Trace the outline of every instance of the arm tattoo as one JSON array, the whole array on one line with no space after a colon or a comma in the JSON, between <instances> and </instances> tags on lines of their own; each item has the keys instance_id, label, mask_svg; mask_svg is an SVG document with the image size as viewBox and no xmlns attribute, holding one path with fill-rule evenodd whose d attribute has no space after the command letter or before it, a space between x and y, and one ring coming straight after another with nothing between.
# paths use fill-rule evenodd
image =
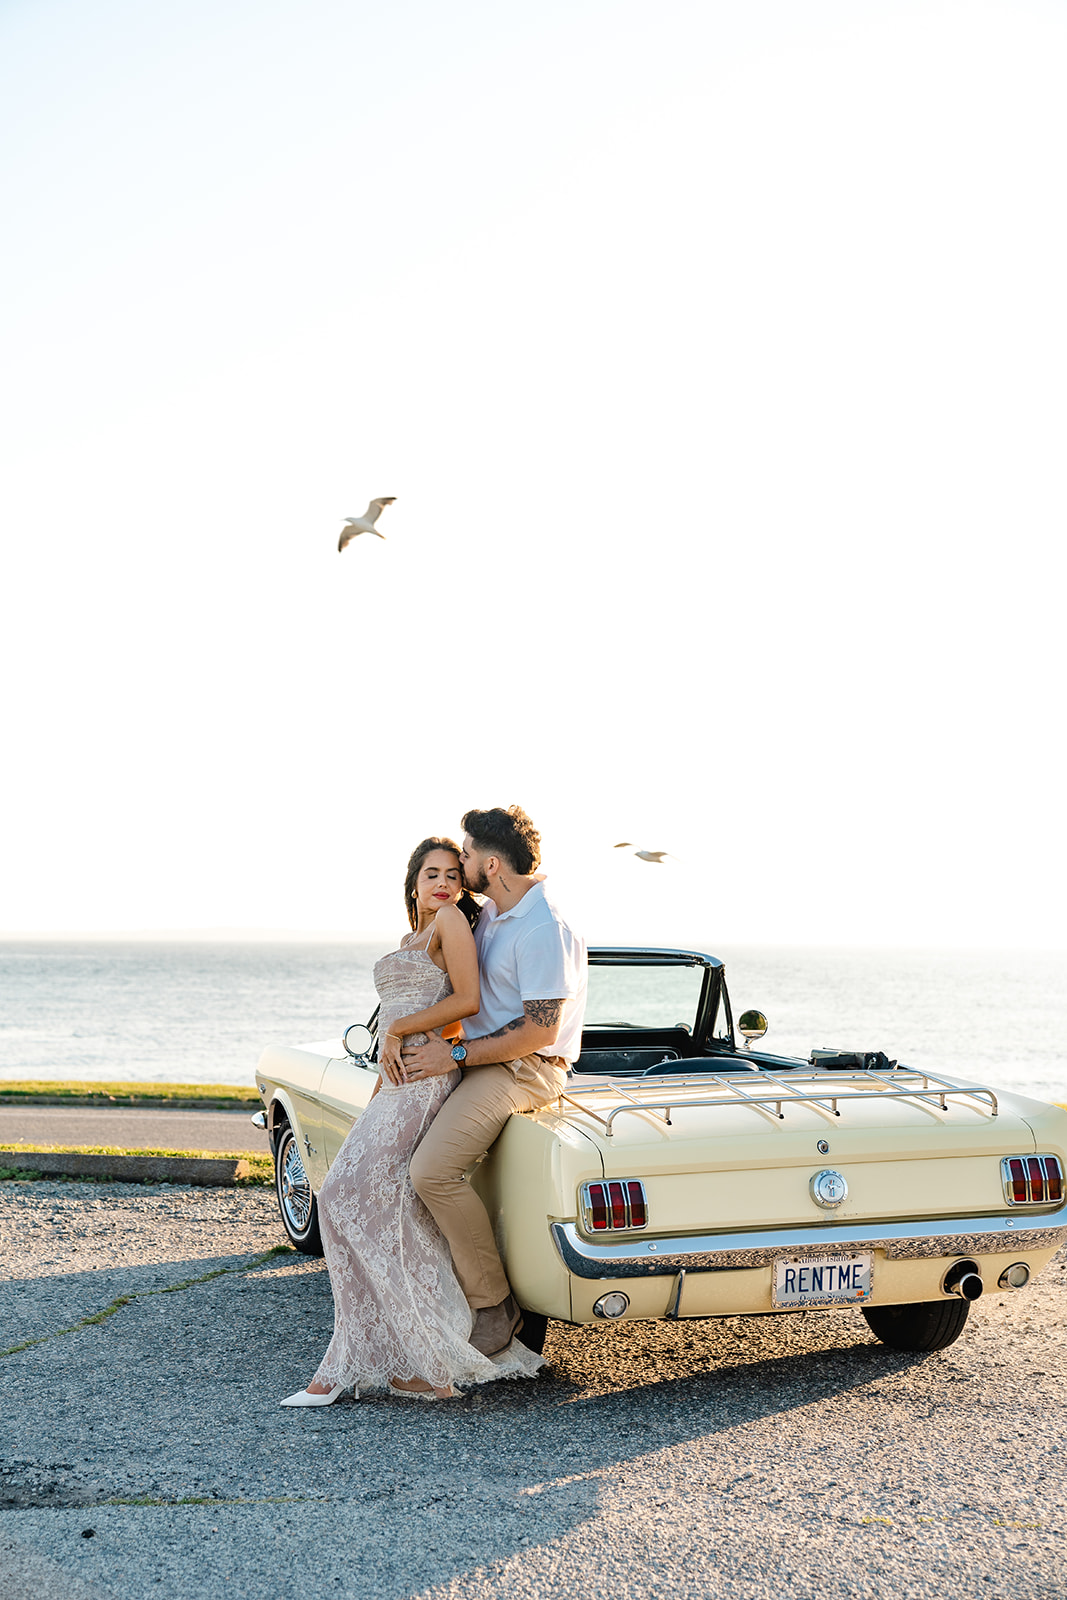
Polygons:
<instances>
[{"instance_id":1,"label":"arm tattoo","mask_svg":"<svg viewBox=\"0 0 1067 1600\"><path fill-rule=\"evenodd\" d=\"M523 1017L513 1019L484 1037L491 1038L499 1038L523 1026L526 1019L524 1015Z\"/></svg>"},{"instance_id":2,"label":"arm tattoo","mask_svg":"<svg viewBox=\"0 0 1067 1600\"><path fill-rule=\"evenodd\" d=\"M564 999L545 999L523 1001L525 1017L538 1025L551 1028L559 1025L562 1014L564 1003Z\"/></svg>"},{"instance_id":3,"label":"arm tattoo","mask_svg":"<svg viewBox=\"0 0 1067 1600\"><path fill-rule=\"evenodd\" d=\"M561 1019L564 999L523 1001L524 1015L513 1019L484 1037L489 1038L500 1038L522 1027L528 1019L539 1026L548 1027L556 1027Z\"/></svg>"}]
</instances>

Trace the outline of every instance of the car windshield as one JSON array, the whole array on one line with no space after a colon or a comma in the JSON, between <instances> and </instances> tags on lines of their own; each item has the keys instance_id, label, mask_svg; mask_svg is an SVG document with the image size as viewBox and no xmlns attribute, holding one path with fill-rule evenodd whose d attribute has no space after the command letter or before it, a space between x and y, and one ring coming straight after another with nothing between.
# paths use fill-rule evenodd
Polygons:
<instances>
[{"instance_id":1,"label":"car windshield","mask_svg":"<svg viewBox=\"0 0 1067 1600\"><path fill-rule=\"evenodd\" d=\"M588 995L585 1029L658 1029L682 1027L693 1032L705 970L698 966L612 966L590 965L588 973Z\"/></svg>"}]
</instances>

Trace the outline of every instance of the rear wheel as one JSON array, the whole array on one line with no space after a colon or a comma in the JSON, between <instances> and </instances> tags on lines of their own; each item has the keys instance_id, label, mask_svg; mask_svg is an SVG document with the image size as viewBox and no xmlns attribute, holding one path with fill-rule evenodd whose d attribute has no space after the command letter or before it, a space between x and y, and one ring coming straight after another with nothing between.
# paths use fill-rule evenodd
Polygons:
<instances>
[{"instance_id":1,"label":"rear wheel","mask_svg":"<svg viewBox=\"0 0 1067 1600\"><path fill-rule=\"evenodd\" d=\"M907 1351L937 1351L950 1345L962 1334L971 1305L965 1300L954 1298L949 1300L896 1306L862 1307L862 1314L875 1337L890 1348Z\"/></svg>"},{"instance_id":2,"label":"rear wheel","mask_svg":"<svg viewBox=\"0 0 1067 1600\"><path fill-rule=\"evenodd\" d=\"M283 1225L290 1240L297 1250L312 1256L322 1256L323 1250L318 1219L317 1203L291 1125L286 1121L277 1135L275 1151L276 1196Z\"/></svg>"},{"instance_id":3,"label":"rear wheel","mask_svg":"<svg viewBox=\"0 0 1067 1600\"><path fill-rule=\"evenodd\" d=\"M523 1325L517 1336L524 1346L538 1355L543 1353L547 1330L548 1319L546 1315L522 1309Z\"/></svg>"}]
</instances>

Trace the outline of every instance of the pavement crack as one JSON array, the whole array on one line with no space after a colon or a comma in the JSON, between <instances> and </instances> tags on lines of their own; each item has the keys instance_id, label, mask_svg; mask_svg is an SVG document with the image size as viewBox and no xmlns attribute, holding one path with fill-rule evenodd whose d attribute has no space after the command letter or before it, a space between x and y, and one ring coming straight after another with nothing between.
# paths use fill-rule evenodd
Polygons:
<instances>
[{"instance_id":1,"label":"pavement crack","mask_svg":"<svg viewBox=\"0 0 1067 1600\"><path fill-rule=\"evenodd\" d=\"M0 1351L0 1358L16 1354L86 1328L104 1324L121 1309L139 1299L178 1292L210 1282L223 1276L239 1272L248 1273L279 1255L295 1253L290 1245L277 1245L254 1257L251 1261L213 1270L203 1275L182 1280L174 1284L156 1288L131 1292L117 1297L100 1311L86 1316L69 1326L35 1338L27 1340Z\"/></svg>"},{"instance_id":2,"label":"pavement crack","mask_svg":"<svg viewBox=\"0 0 1067 1600\"><path fill-rule=\"evenodd\" d=\"M144 1508L167 1508L185 1506L207 1506L211 1507L302 1503L313 1500L320 1503L329 1503L329 1497L300 1495L251 1498L240 1497L196 1496L167 1497L131 1496L96 1498L89 1492L80 1493L76 1490L17 1491L0 1497L0 1512L7 1510L88 1510L109 1507Z\"/></svg>"}]
</instances>

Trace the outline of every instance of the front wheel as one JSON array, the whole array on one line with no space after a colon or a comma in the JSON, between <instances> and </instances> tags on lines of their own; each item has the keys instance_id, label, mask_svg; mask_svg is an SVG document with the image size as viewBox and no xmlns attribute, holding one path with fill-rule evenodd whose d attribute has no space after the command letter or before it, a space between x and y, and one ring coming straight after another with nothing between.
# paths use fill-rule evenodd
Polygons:
<instances>
[{"instance_id":1,"label":"front wheel","mask_svg":"<svg viewBox=\"0 0 1067 1600\"><path fill-rule=\"evenodd\" d=\"M281 1219L288 1237L297 1250L311 1256L322 1256L324 1252L320 1233L316 1199L303 1163L291 1124L285 1122L278 1133L275 1151L275 1188Z\"/></svg>"},{"instance_id":2,"label":"front wheel","mask_svg":"<svg viewBox=\"0 0 1067 1600\"><path fill-rule=\"evenodd\" d=\"M952 1344L962 1333L970 1310L969 1302L954 1297L950 1300L882 1307L862 1307L862 1314L875 1337L890 1348L905 1351L930 1352L943 1349Z\"/></svg>"}]
</instances>

